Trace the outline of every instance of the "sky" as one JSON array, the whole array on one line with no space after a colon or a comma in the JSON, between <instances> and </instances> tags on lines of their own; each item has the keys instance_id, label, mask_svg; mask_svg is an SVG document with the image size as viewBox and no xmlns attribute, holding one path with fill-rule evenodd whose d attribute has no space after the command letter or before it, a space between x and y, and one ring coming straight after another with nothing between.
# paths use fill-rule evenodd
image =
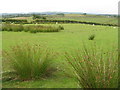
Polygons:
<instances>
[{"instance_id":1,"label":"sky","mask_svg":"<svg viewBox=\"0 0 120 90\"><path fill-rule=\"evenodd\" d=\"M51 12L55 11L60 12L79 12L88 13L105 14L117 14L118 12L118 4L119 0L1 0L0 5L0 13L21 13L38 12L42 12L51 11Z\"/></svg>"}]
</instances>

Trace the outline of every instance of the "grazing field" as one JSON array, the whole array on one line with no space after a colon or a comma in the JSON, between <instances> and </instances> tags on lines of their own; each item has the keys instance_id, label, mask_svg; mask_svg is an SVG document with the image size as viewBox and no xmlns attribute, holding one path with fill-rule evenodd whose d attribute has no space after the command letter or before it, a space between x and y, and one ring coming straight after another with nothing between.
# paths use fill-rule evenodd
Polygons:
<instances>
[{"instance_id":1,"label":"grazing field","mask_svg":"<svg viewBox=\"0 0 120 90\"><path fill-rule=\"evenodd\" d=\"M111 24L118 25L118 18L113 16L109 16L97 15L90 15L76 14L66 14L62 15L44 15L42 16L46 17L47 20L72 20L76 21L89 22L95 23L106 24ZM23 19L26 20L24 19L29 20L33 17L15 17L10 19L17 19L18 20Z\"/></svg>"},{"instance_id":2,"label":"grazing field","mask_svg":"<svg viewBox=\"0 0 120 90\"><path fill-rule=\"evenodd\" d=\"M64 16L56 15L54 15L48 16L48 19L52 19L55 20L53 19L62 20L71 20L82 21L91 22L105 24L118 24L118 20L117 17L106 16L94 15L87 15L73 14L65 14Z\"/></svg>"},{"instance_id":3,"label":"grazing field","mask_svg":"<svg viewBox=\"0 0 120 90\"><path fill-rule=\"evenodd\" d=\"M22 81L15 78L14 79L14 75L11 76L10 74L5 75L3 74L4 79L3 80L3 88L46 88L78 88L77 80L69 71L69 69L66 69L66 75L63 71L63 70L68 67L66 66L62 63L66 63L65 60L64 53L67 52L71 52L71 53L75 50L79 48L79 49L83 49L85 43L86 47L90 47L96 45L97 47L101 47L106 53L109 50L113 50L115 47L117 50L118 40L118 29L117 27L107 26L102 26L98 25L92 26L94 25L78 24L62 24L62 25L64 28L65 29L58 32L51 32L53 33L48 32L44 33L44 32L35 33L21 32L9 32L5 31L1 32L0 33L2 33L2 38L3 52L4 50L6 51L10 50L11 45L12 46L14 46L17 44L21 45L24 43L29 43L33 45L36 44L44 46L52 50L56 53L57 57L52 61L52 65L58 69L51 75L51 76L43 78L30 80L26 80ZM9 60L5 60L7 59L3 60L3 72L13 71L12 70ZM51 24L51 26L56 26L56 24ZM91 35L92 39L90 39L90 37ZM45 26L46 25L48 24L44 24ZM42 25L43 25L43 24L39 24Z\"/></svg>"}]
</instances>

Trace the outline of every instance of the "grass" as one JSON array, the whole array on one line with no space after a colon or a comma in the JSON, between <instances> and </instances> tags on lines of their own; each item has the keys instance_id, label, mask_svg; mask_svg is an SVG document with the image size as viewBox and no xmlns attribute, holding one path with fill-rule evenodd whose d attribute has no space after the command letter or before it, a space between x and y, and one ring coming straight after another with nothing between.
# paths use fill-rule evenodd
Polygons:
<instances>
[{"instance_id":1,"label":"grass","mask_svg":"<svg viewBox=\"0 0 120 90\"><path fill-rule=\"evenodd\" d=\"M50 26L36 25L37 26L33 25L29 25L27 26L21 25L17 24L19 25L13 24L3 24L2 31L11 31L18 32L23 31L32 33L43 32L59 32L60 30L64 30L64 27L62 26L55 27L48 25Z\"/></svg>"},{"instance_id":2,"label":"grass","mask_svg":"<svg viewBox=\"0 0 120 90\"><path fill-rule=\"evenodd\" d=\"M92 35L90 35L88 39L90 40L94 40L95 36L93 33Z\"/></svg>"},{"instance_id":3,"label":"grass","mask_svg":"<svg viewBox=\"0 0 120 90\"><path fill-rule=\"evenodd\" d=\"M84 50L79 50L75 51L74 55L69 54L69 52L66 52L65 57L66 57L66 61L67 61L69 65L70 63L69 67L73 69L74 75L77 78L79 87L86 88L117 88L118 86L118 53L117 49L113 48L115 49L111 51L110 50L107 52L101 49L97 49L94 45L93 47L89 49L90 48L85 47L85 48L82 49Z\"/></svg>"},{"instance_id":4,"label":"grass","mask_svg":"<svg viewBox=\"0 0 120 90\"><path fill-rule=\"evenodd\" d=\"M73 14L65 14L65 16L64 17L59 15L50 15L52 16L49 15L47 19L51 19L55 20L53 19L62 20L72 20L81 21L92 22L96 23L100 23L104 24L102 23L107 24L114 24L118 25L118 21L117 17L101 16L99 15L87 15Z\"/></svg>"},{"instance_id":5,"label":"grass","mask_svg":"<svg viewBox=\"0 0 120 90\"><path fill-rule=\"evenodd\" d=\"M51 61L54 60L54 56L55 57L53 53L49 50L40 45L34 45L26 44L23 44L19 45L12 47L10 51L7 51L3 53L3 57L8 60L9 60L11 68L13 69L13 73L14 71L18 76L18 78L24 80L28 80L40 78L43 76L47 76L47 75L49 76L52 72L51 65L52 65Z\"/></svg>"},{"instance_id":6,"label":"grass","mask_svg":"<svg viewBox=\"0 0 120 90\"><path fill-rule=\"evenodd\" d=\"M2 27L2 31L10 31L19 32L23 30L23 26L22 25L18 25L8 24L3 24Z\"/></svg>"},{"instance_id":7,"label":"grass","mask_svg":"<svg viewBox=\"0 0 120 90\"><path fill-rule=\"evenodd\" d=\"M47 17L47 19L58 20L72 20L81 21L88 22L99 23L104 24L102 23L107 24L114 24L118 25L118 21L117 17L116 17L111 16L113 17L109 16L93 15L89 15L75 14L65 14L64 16L58 15L43 15ZM12 19L27 19L27 20L31 18L32 17L26 17L28 18L24 17L16 17Z\"/></svg>"},{"instance_id":8,"label":"grass","mask_svg":"<svg viewBox=\"0 0 120 90\"><path fill-rule=\"evenodd\" d=\"M6 32L8 31L0 32L0 33L2 33L3 42L2 40L3 46L3 50L10 50L10 46L13 46L19 43L19 44L28 42L32 44L40 44L48 46L48 48L55 50L53 51L59 53L58 57L54 61L53 66L60 68L61 66L62 64L63 66L62 68L67 68L65 67L67 66L63 65L65 59L63 56L64 52L68 52L72 50L80 48L82 49L83 47L83 41L87 46L87 47L91 46L93 42L94 43L95 42L98 47L102 47L105 51L109 49L114 45L117 47L117 43L118 39L117 34L118 33L117 28L115 28L107 26L102 26L94 25L96 26L81 24L62 24L62 25L64 28L65 29L60 31L62 32L46 33L42 33L44 32L34 34L23 32ZM78 87L76 81L77 80L73 77L70 77L59 70L55 72L54 75L46 79L43 78L42 80L35 80L27 81L23 82L15 80L5 81L3 83L3 87L26 87L35 88L39 87L52 88L76 88ZM8 60L3 60L3 72L8 71L12 71L10 64ZM88 38L93 32L96 36L94 40L95 41L88 40ZM51 24L51 26L56 26L55 24ZM68 72L70 71L68 70L67 70ZM42 25L44 24L39 24ZM45 25L46 27L46 24Z\"/></svg>"}]
</instances>

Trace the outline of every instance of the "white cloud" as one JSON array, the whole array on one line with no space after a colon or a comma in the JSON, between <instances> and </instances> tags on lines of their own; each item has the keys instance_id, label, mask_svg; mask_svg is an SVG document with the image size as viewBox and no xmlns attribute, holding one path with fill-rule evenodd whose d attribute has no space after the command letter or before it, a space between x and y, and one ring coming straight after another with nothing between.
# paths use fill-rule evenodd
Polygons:
<instances>
[{"instance_id":1,"label":"white cloud","mask_svg":"<svg viewBox=\"0 0 120 90\"><path fill-rule=\"evenodd\" d=\"M120 0L2 0L1 2L0 9L0 13L9 13L26 12L36 12L53 11L61 11L74 12L78 12L95 13L107 13L112 14L110 13L117 14L118 12L118 1Z\"/></svg>"}]
</instances>

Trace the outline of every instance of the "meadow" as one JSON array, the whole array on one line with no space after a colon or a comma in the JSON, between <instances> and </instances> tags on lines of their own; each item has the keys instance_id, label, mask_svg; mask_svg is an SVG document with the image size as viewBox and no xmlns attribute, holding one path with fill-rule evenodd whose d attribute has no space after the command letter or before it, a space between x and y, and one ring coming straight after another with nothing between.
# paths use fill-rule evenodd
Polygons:
<instances>
[{"instance_id":1,"label":"meadow","mask_svg":"<svg viewBox=\"0 0 120 90\"><path fill-rule=\"evenodd\" d=\"M64 30L62 30L58 32L51 32L53 33L45 32L47 33L41 32L36 33L20 32L10 32L4 31L0 32L1 34L2 32L2 46L3 44L2 50L9 51L11 48L11 46L15 46L17 44L21 45L24 43L29 43L33 45L36 44L41 45L50 49L54 52L56 53L57 57L52 61L52 65L57 68L50 77L43 77L39 79L27 80L22 81L14 78L16 76L10 74L4 75L3 73L3 88L77 88L79 87L77 81L77 79L70 73L70 69L65 65L62 63L66 63L66 60L64 56L65 52L68 52L73 53L75 50L84 48L84 44L88 47L90 48L92 46L93 48L96 44L96 46L101 48L106 52L110 50L114 50L118 48L118 29L117 27L109 26L92 25L82 24L61 24L55 25L57 24L51 24L51 26L56 26L60 25L64 27ZM6 59L2 61L3 63L3 72L8 72L12 71L9 60L6 60ZM91 35L95 35L93 40L88 39ZM42 25L49 25L47 24L39 24ZM64 71L65 68L65 73Z\"/></svg>"},{"instance_id":2,"label":"meadow","mask_svg":"<svg viewBox=\"0 0 120 90\"><path fill-rule=\"evenodd\" d=\"M49 20L50 19L51 19L55 20L53 19L60 20L74 20L78 21L91 22L105 24L116 24L117 25L118 24L118 20L117 17L106 16L96 15L87 15L73 14L65 14L64 16L58 15L53 15L49 16L51 15L47 16Z\"/></svg>"},{"instance_id":3,"label":"meadow","mask_svg":"<svg viewBox=\"0 0 120 90\"><path fill-rule=\"evenodd\" d=\"M110 16L106 15L108 16L102 15L93 15L85 14L87 15L79 14L66 14L62 15L37 15L39 16L47 18L43 20L63 20L63 21L66 20L76 21L87 22L96 23L103 24L107 24L118 25L118 20L117 16ZM18 17L10 18L8 19L19 20L24 20L31 21L32 20L32 16L30 17ZM38 20L42 20L44 19L42 18L37 18Z\"/></svg>"}]
</instances>

